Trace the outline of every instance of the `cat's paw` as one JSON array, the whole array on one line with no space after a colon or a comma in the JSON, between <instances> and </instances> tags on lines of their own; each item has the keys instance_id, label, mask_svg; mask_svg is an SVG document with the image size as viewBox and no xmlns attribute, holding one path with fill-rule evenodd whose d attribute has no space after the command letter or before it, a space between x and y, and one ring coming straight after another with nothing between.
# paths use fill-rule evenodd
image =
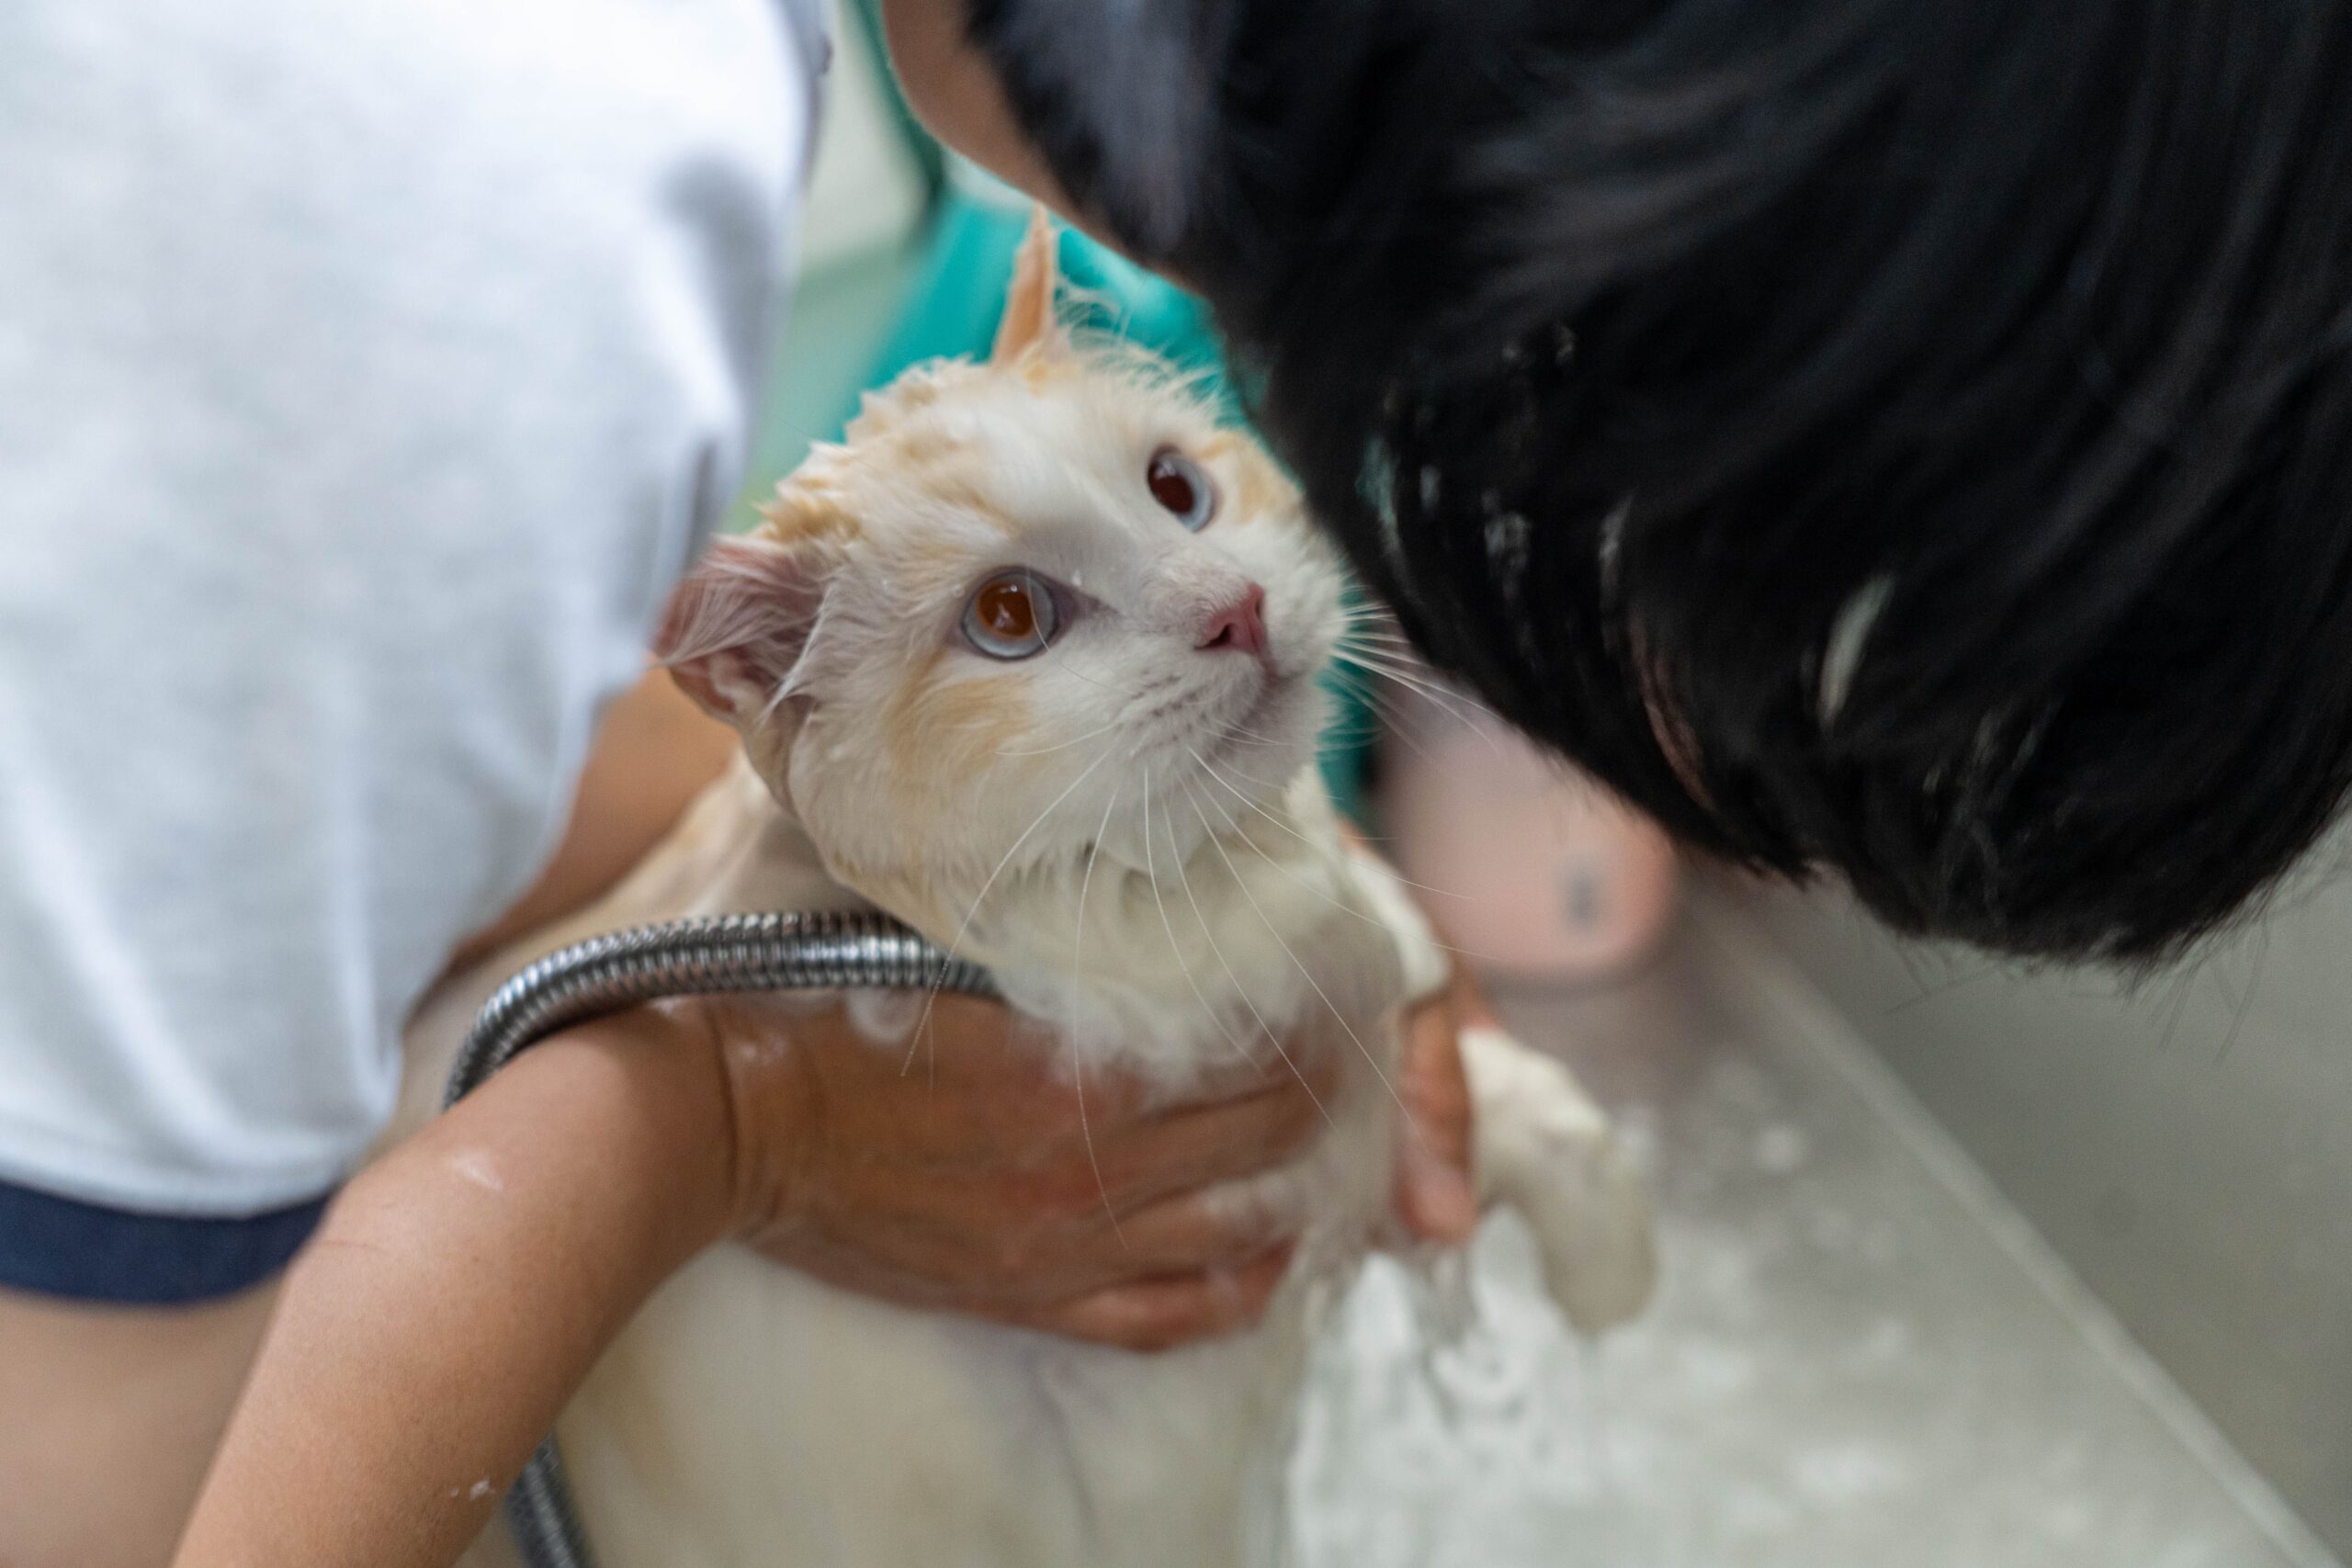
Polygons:
<instances>
[{"instance_id":1,"label":"cat's paw","mask_svg":"<svg viewBox=\"0 0 2352 1568\"><path fill-rule=\"evenodd\" d=\"M1614 1134L1611 1122L1564 1066L1494 1028L1464 1029L1460 1042L1476 1111L1476 1158L1482 1195L1517 1209L1536 1238L1548 1292L1577 1330L1596 1335L1637 1315L1655 1292L1657 1264L1652 1215L1646 1191Z\"/></svg>"}]
</instances>

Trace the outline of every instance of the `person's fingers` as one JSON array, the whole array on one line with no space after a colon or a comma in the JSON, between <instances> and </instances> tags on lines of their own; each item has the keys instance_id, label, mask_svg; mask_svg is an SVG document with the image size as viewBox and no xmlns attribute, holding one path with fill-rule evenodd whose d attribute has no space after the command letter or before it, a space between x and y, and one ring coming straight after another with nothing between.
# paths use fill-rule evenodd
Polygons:
<instances>
[{"instance_id":1,"label":"person's fingers","mask_svg":"<svg viewBox=\"0 0 2352 1568\"><path fill-rule=\"evenodd\" d=\"M1114 1343L1178 1343L1263 1305L1251 1266L1295 1228L1280 1171L1322 1127L1321 1103L1338 1091L1340 1064L1292 1052L1293 1063L1222 1074L1192 1101L1173 1106L1132 1075L1088 1074L1081 1116L1078 1083L999 1005L943 997L932 1021L939 1030L937 1066L926 1050L876 1051L838 1012L786 1013L754 998L723 1009L716 1030L733 1080L748 1164L792 1201L746 1204L740 1235L767 1255L846 1287L891 1299L1025 1322L1049 1312ZM824 1136L770 1135L766 1101L784 1091L819 1102Z\"/></svg>"},{"instance_id":2,"label":"person's fingers","mask_svg":"<svg viewBox=\"0 0 2352 1568\"><path fill-rule=\"evenodd\" d=\"M1062 1294L1144 1274L1228 1262L1296 1226L1296 1205L1282 1173L1323 1125L1315 1101L1296 1090L1186 1112L1086 1148L1067 1148L1049 1165L970 1171L911 1183L899 1173L849 1195L842 1207L865 1220L860 1245L908 1269L1026 1296L1048 1291Z\"/></svg>"},{"instance_id":3,"label":"person's fingers","mask_svg":"<svg viewBox=\"0 0 2352 1568\"><path fill-rule=\"evenodd\" d=\"M1255 1104L1261 1111L1287 1104L1290 1115L1330 1100L1342 1081L1338 1064L1328 1053L1293 1053L1290 1064L1270 1057L1260 1066L1238 1061L1200 1077L1181 1100L1171 1101L1134 1074L1091 1066L1079 1075L1057 1062L1043 1072L1029 1064L1012 1070L993 1084L972 1084L975 1107L983 1125L975 1128L995 1147L1014 1140L1028 1147L1075 1148L1091 1142L1098 1152L1125 1148L1131 1139L1148 1139L1154 1146L1186 1146L1199 1135L1201 1122L1227 1110Z\"/></svg>"},{"instance_id":4,"label":"person's fingers","mask_svg":"<svg viewBox=\"0 0 2352 1568\"><path fill-rule=\"evenodd\" d=\"M1471 1095L1459 1043L1459 1017L1449 1000L1437 1000L1417 1009L1409 1015L1396 1076L1399 1094L1413 1122L1415 1139L1432 1158L1461 1170L1470 1166L1472 1152Z\"/></svg>"},{"instance_id":5,"label":"person's fingers","mask_svg":"<svg viewBox=\"0 0 2352 1568\"><path fill-rule=\"evenodd\" d=\"M1474 1129L1470 1092L1459 1045L1455 1010L1448 998L1418 1008L1408 1020L1397 1085L1410 1122L1401 1135L1396 1168L1396 1205L1408 1226L1424 1239L1447 1245L1466 1241L1477 1227L1478 1208L1472 1171Z\"/></svg>"},{"instance_id":6,"label":"person's fingers","mask_svg":"<svg viewBox=\"0 0 2352 1568\"><path fill-rule=\"evenodd\" d=\"M1323 1127L1331 1090L1301 1080L1279 1080L1246 1098L1171 1110L1140 1124L1108 1147L1098 1147L1105 1180L1122 1214L1169 1195L1262 1174L1290 1161Z\"/></svg>"},{"instance_id":7,"label":"person's fingers","mask_svg":"<svg viewBox=\"0 0 2352 1568\"><path fill-rule=\"evenodd\" d=\"M955 1162L968 1166L968 1176L938 1195L947 1213L978 1223L994 1214L1054 1215L1069 1222L1091 1222L1106 1209L1123 1217L1171 1194L1257 1175L1289 1161L1320 1128L1327 1091L1288 1079L1270 1080L1243 1097L1170 1108L1119 1124L1107 1124L1097 1115L1090 1082L1083 1118L1077 1109L1078 1086L1065 1082L1049 1097L1031 1103L1022 1128L954 1150ZM1019 1163L1006 1163L1000 1151L1009 1145L1025 1151Z\"/></svg>"},{"instance_id":8,"label":"person's fingers","mask_svg":"<svg viewBox=\"0 0 2352 1568\"><path fill-rule=\"evenodd\" d=\"M1175 1276L1236 1271L1272 1247L1294 1242L1304 1220L1303 1196L1280 1171L1165 1197L1114 1222L1109 1209L1100 1206L1079 1225L1007 1221L993 1244L965 1247L953 1226L934 1231L927 1246L910 1232L899 1237L892 1250L914 1275L960 1281L963 1293L975 1300L1027 1307Z\"/></svg>"},{"instance_id":9,"label":"person's fingers","mask_svg":"<svg viewBox=\"0 0 2352 1568\"><path fill-rule=\"evenodd\" d=\"M1188 1103L1204 1104L1270 1089L1300 1086L1327 1100L1342 1087L1346 1059L1335 1051L1306 1049L1295 1042L1278 1042L1260 1030L1250 1044L1255 1055L1247 1058L1238 1055L1212 1066L1197 1079L1197 1089L1188 1097Z\"/></svg>"},{"instance_id":10,"label":"person's fingers","mask_svg":"<svg viewBox=\"0 0 2352 1568\"><path fill-rule=\"evenodd\" d=\"M1295 1180L1277 1170L1262 1176L1165 1198L1122 1220L1115 1231L1097 1239L1095 1252L1106 1265L1130 1264L1135 1271L1156 1275L1234 1268L1262 1253L1271 1245L1293 1238L1304 1224L1304 1193Z\"/></svg>"},{"instance_id":11,"label":"person's fingers","mask_svg":"<svg viewBox=\"0 0 2352 1568\"><path fill-rule=\"evenodd\" d=\"M923 1292L973 1307L1038 1304L1153 1276L1234 1265L1297 1231L1304 1202L1288 1173L1277 1168L1227 1179L1222 1168L1248 1169L1296 1145L1299 1127L1315 1125L1253 1103L1224 1109L1221 1135L1234 1145L1218 1156L1219 1173L1204 1184L1114 1208L1082 1156L1052 1177L985 1173L910 1179L901 1170L874 1172L847 1190L829 1191L803 1222L747 1236L759 1249L846 1284L900 1299Z\"/></svg>"},{"instance_id":12,"label":"person's fingers","mask_svg":"<svg viewBox=\"0 0 2352 1568\"><path fill-rule=\"evenodd\" d=\"M979 1310L1032 1307L1149 1278L1237 1266L1296 1234L1304 1219L1304 1198L1289 1173L1279 1170L1167 1196L1114 1219L1092 1186L1081 1213L1019 1207L971 1183L949 1191L864 1191L821 1212L819 1227L795 1227L744 1237L761 1251L854 1289L899 1300L937 1299Z\"/></svg>"},{"instance_id":13,"label":"person's fingers","mask_svg":"<svg viewBox=\"0 0 2352 1568\"><path fill-rule=\"evenodd\" d=\"M1130 1132L1232 1102L1306 1092L1328 1100L1339 1084L1338 1066L1324 1054L1291 1053L1288 1064L1269 1051L1260 1066L1239 1061L1204 1076L1180 1104L1171 1104L1138 1075L1095 1067L1073 1075L1066 1056L1028 1034L1032 1028L998 1003L942 996L923 1027L903 1046L881 1051L836 1029L816 1031L820 1070L845 1125L838 1130L853 1146L903 1147L919 1143L932 1160L1001 1164L1008 1150L1030 1150L1035 1168L1054 1167L1061 1154L1090 1141L1099 1148L1116 1148Z\"/></svg>"},{"instance_id":14,"label":"person's fingers","mask_svg":"<svg viewBox=\"0 0 2352 1568\"><path fill-rule=\"evenodd\" d=\"M1159 1351L1245 1328L1259 1320L1287 1269L1293 1249L1286 1245L1271 1249L1234 1271L1206 1270L1187 1276L1142 1281L1088 1293L1015 1318L1024 1325L1069 1337L1145 1352Z\"/></svg>"}]
</instances>

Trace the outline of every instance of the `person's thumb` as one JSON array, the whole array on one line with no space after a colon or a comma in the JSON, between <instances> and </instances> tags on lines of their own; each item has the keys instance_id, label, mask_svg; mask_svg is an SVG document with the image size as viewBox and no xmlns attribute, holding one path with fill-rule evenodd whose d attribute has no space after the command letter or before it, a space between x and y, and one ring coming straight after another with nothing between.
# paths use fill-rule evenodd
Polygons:
<instances>
[{"instance_id":1,"label":"person's thumb","mask_svg":"<svg viewBox=\"0 0 2352 1568\"><path fill-rule=\"evenodd\" d=\"M1409 1121L1402 1132L1396 1167L1396 1205L1408 1228L1424 1240L1450 1245L1466 1242L1477 1227L1478 1205L1472 1172L1473 1137L1471 1102L1452 1008L1442 1000L1417 1009L1408 1021L1398 1089Z\"/></svg>"}]
</instances>

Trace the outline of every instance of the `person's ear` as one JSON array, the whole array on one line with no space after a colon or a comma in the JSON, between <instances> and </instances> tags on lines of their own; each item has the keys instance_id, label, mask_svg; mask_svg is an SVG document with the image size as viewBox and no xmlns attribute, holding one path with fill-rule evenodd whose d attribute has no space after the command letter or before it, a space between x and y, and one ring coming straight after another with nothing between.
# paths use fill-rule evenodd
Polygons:
<instances>
[{"instance_id":1,"label":"person's ear","mask_svg":"<svg viewBox=\"0 0 2352 1568\"><path fill-rule=\"evenodd\" d=\"M755 536L717 538L674 592L655 640L654 657L667 667L682 690L708 713L741 728L752 728L774 710L807 649L824 595L825 578L815 548Z\"/></svg>"},{"instance_id":2,"label":"person's ear","mask_svg":"<svg viewBox=\"0 0 2352 1568\"><path fill-rule=\"evenodd\" d=\"M1057 355L1069 348L1069 339L1055 312L1059 279L1057 253L1059 235L1046 209L1041 204L1034 207L1029 227L1016 254L1011 283L991 354L991 364L1004 366L1031 354Z\"/></svg>"}]
</instances>

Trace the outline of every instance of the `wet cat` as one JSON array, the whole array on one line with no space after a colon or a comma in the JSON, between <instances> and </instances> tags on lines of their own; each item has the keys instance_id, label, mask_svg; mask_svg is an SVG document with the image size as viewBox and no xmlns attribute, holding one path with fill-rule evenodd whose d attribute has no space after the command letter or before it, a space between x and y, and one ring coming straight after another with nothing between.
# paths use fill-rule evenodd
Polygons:
<instances>
[{"instance_id":1,"label":"wet cat","mask_svg":"<svg viewBox=\"0 0 2352 1568\"><path fill-rule=\"evenodd\" d=\"M604 1358L558 1428L591 1537L606 1568L1216 1568L1283 1560L1283 1473L1316 1323L1384 1227L1398 1111L1388 1083L1401 1008L1443 983L1442 955L1393 876L1346 844L1311 761L1322 712L1317 677L1350 629L1339 567L1272 461L1168 376L1115 351L1080 346L1056 323L1053 235L1041 220L1024 245L992 358L922 367L870 400L841 446L821 447L783 487L756 534L718 543L676 595L662 642L682 685L743 734L744 754L639 868L595 907L445 985L412 1026L412 1062L433 1078L487 989L529 957L585 933L644 920L743 909L880 907L990 968L1012 1005L1047 1024L1069 1071L1120 1069L1175 1097L1236 1054L1328 1053L1341 1068L1327 1130L1305 1159L1233 1198L1284 1205L1306 1224L1296 1262L1260 1327L1159 1357L1105 1349L858 1298L728 1247L707 1253L667 1283ZM1477 1112L1481 1195L1521 1209L1539 1238L1553 1294L1580 1328L1596 1331L1638 1309L1652 1279L1646 1210L1601 1117L1562 1068L1488 1030L1464 1039ZM884 1050L902 1045L910 1014L868 1002L856 1010Z\"/></svg>"}]
</instances>

